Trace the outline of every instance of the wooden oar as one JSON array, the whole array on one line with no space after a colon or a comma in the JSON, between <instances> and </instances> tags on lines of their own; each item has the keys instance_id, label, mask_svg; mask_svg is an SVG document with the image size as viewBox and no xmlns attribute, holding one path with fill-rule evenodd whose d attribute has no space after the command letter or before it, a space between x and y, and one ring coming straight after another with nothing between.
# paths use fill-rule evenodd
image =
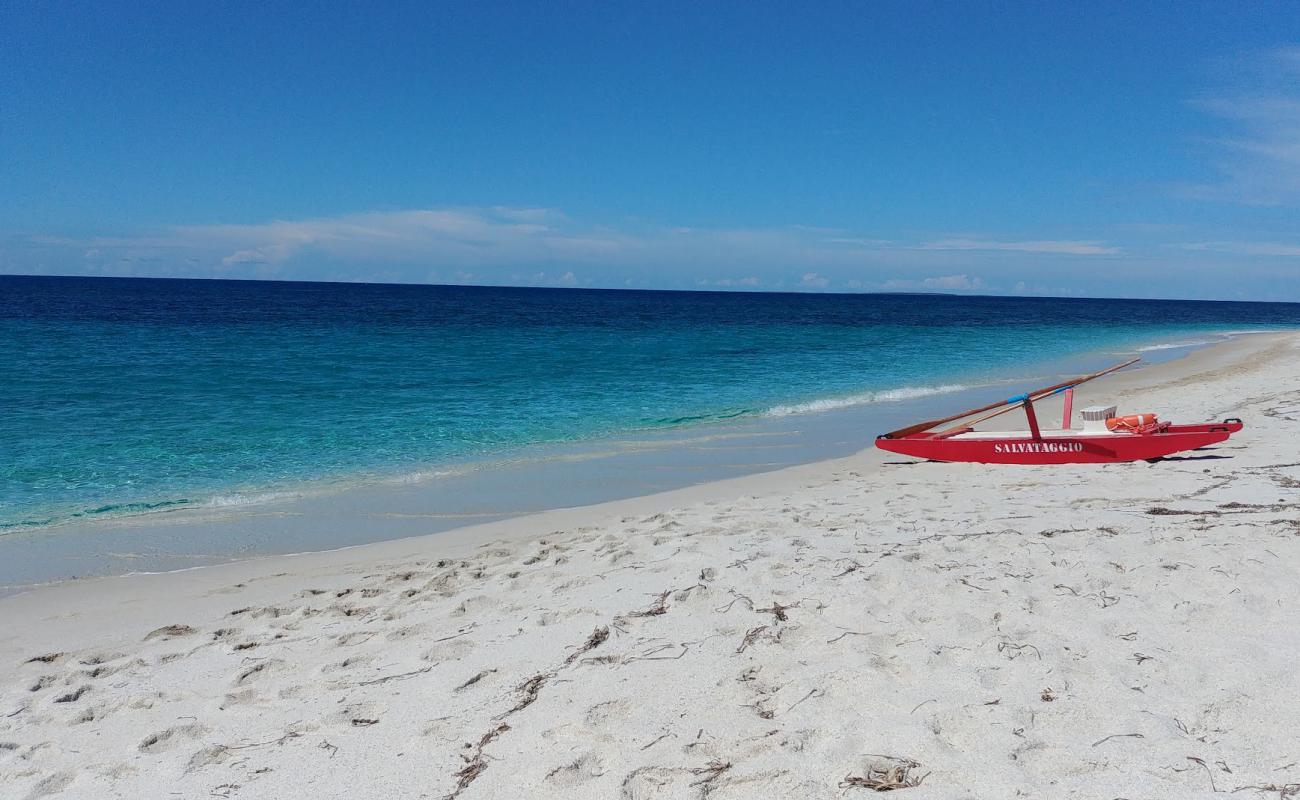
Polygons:
<instances>
[{"instance_id":1,"label":"wooden oar","mask_svg":"<svg viewBox=\"0 0 1300 800\"><path fill-rule=\"evenodd\" d=\"M1090 375L1083 376L1001 401L939 419L927 421L883 434L884 438L898 438L931 429L940 425L1004 406L1013 406L1021 402L1027 395L1030 399L1070 386L1075 386L1121 369L1136 363L1141 358L1134 358L1130 360Z\"/></svg>"},{"instance_id":2,"label":"wooden oar","mask_svg":"<svg viewBox=\"0 0 1300 800\"><path fill-rule=\"evenodd\" d=\"M1019 402L997 410L973 420L967 421L938 432L942 434L946 434L969 428L1014 410L1018 407ZM1030 401L1037 401L1074 387L1071 385L1053 390L1049 392L1029 395Z\"/></svg>"}]
</instances>

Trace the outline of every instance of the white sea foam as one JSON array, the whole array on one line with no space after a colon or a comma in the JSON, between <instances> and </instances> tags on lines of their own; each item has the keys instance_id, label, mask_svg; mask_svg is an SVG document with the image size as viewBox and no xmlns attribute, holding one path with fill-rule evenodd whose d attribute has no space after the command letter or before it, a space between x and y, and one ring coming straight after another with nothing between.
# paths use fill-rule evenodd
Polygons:
<instances>
[{"instance_id":1,"label":"white sea foam","mask_svg":"<svg viewBox=\"0 0 1300 800\"><path fill-rule=\"evenodd\" d=\"M213 508L236 507L290 499L301 499L306 492L276 491L267 492L235 493L213 497L195 506Z\"/></svg>"},{"instance_id":2,"label":"white sea foam","mask_svg":"<svg viewBox=\"0 0 1300 800\"><path fill-rule=\"evenodd\" d=\"M1242 330L1230 330L1217 332L1217 335L1225 337L1232 337L1248 335L1263 334L1293 333L1294 329L1246 329Z\"/></svg>"},{"instance_id":3,"label":"white sea foam","mask_svg":"<svg viewBox=\"0 0 1300 800\"><path fill-rule=\"evenodd\" d=\"M1215 331L1209 334L1217 338L1153 344L1137 348L1137 352L1147 352L1218 344L1226 340L1242 336L1275 333L1287 333L1286 329L1244 329L1242 330L1233 330Z\"/></svg>"},{"instance_id":4,"label":"white sea foam","mask_svg":"<svg viewBox=\"0 0 1300 800\"><path fill-rule=\"evenodd\" d=\"M1164 343L1149 345L1137 348L1137 352L1148 352L1202 346L1216 344L1216 340L1193 340L1188 341Z\"/></svg>"},{"instance_id":5,"label":"white sea foam","mask_svg":"<svg viewBox=\"0 0 1300 800\"><path fill-rule=\"evenodd\" d=\"M972 387L960 384L947 384L936 386L904 387L873 392L868 392L841 397L827 398L796 404L776 406L766 411L763 415L776 417L818 412L869 404L904 401L929 396L962 391Z\"/></svg>"},{"instance_id":6,"label":"white sea foam","mask_svg":"<svg viewBox=\"0 0 1300 800\"><path fill-rule=\"evenodd\" d=\"M440 478L461 476L475 471L475 465L463 465L455 467L427 470L414 470L386 478L381 482L389 484L414 484Z\"/></svg>"}]
</instances>

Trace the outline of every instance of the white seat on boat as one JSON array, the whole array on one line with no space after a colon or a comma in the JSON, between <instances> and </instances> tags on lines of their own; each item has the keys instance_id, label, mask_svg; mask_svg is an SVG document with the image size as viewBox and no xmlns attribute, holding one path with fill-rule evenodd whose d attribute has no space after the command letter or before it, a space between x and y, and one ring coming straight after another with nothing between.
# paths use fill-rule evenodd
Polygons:
<instances>
[{"instance_id":1,"label":"white seat on boat","mask_svg":"<svg viewBox=\"0 0 1300 800\"><path fill-rule=\"evenodd\" d=\"M1107 406L1097 405L1090 406L1081 410L1080 414L1083 421L1083 431L1091 433L1107 433L1106 420L1116 416L1117 406L1112 404Z\"/></svg>"}]
</instances>

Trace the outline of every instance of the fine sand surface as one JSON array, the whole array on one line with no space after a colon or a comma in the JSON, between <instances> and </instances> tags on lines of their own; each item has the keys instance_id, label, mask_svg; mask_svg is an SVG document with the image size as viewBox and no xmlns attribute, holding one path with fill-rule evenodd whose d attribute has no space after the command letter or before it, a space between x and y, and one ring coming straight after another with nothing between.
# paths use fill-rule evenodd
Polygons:
<instances>
[{"instance_id":1,"label":"fine sand surface","mask_svg":"<svg viewBox=\"0 0 1300 800\"><path fill-rule=\"evenodd\" d=\"M1224 445L1155 464L1049 467L1001 467L910 462L869 449L854 457L589 508L552 512L421 538L167 574L68 582L0 601L0 798L467 798L817 798L873 796L872 787L898 786L908 799L968 797L1188 798L1237 791L1240 797L1300 795L1300 384L1300 335L1250 336L1173 362L1088 384L1075 405L1116 398L1125 412L1154 411L1179 422L1242 416L1248 428Z\"/></svg>"}]
</instances>

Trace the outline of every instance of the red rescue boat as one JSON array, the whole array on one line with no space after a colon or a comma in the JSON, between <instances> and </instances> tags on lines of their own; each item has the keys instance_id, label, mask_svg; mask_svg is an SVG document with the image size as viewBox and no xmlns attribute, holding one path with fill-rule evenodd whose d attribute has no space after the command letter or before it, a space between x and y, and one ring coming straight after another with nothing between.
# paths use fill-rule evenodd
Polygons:
<instances>
[{"instance_id":1,"label":"red rescue boat","mask_svg":"<svg viewBox=\"0 0 1300 800\"><path fill-rule=\"evenodd\" d=\"M1232 418L1215 423L1179 425L1159 421L1153 413L1118 417L1113 406L1083 409L1083 428L1071 429L1070 422L1074 386L1137 363L1137 358L1105 370L937 420L928 421L878 436L876 446L887 451L934 461L1017 464L1109 463L1156 459L1224 441L1244 427L1240 419ZM1033 403L1061 392L1065 394L1061 429L1040 429ZM977 431L973 426L1019 407L1024 409L1030 429L1026 431ZM965 421L940 431L934 428L961 420ZM986 416L971 420L967 418L990 411Z\"/></svg>"}]
</instances>

